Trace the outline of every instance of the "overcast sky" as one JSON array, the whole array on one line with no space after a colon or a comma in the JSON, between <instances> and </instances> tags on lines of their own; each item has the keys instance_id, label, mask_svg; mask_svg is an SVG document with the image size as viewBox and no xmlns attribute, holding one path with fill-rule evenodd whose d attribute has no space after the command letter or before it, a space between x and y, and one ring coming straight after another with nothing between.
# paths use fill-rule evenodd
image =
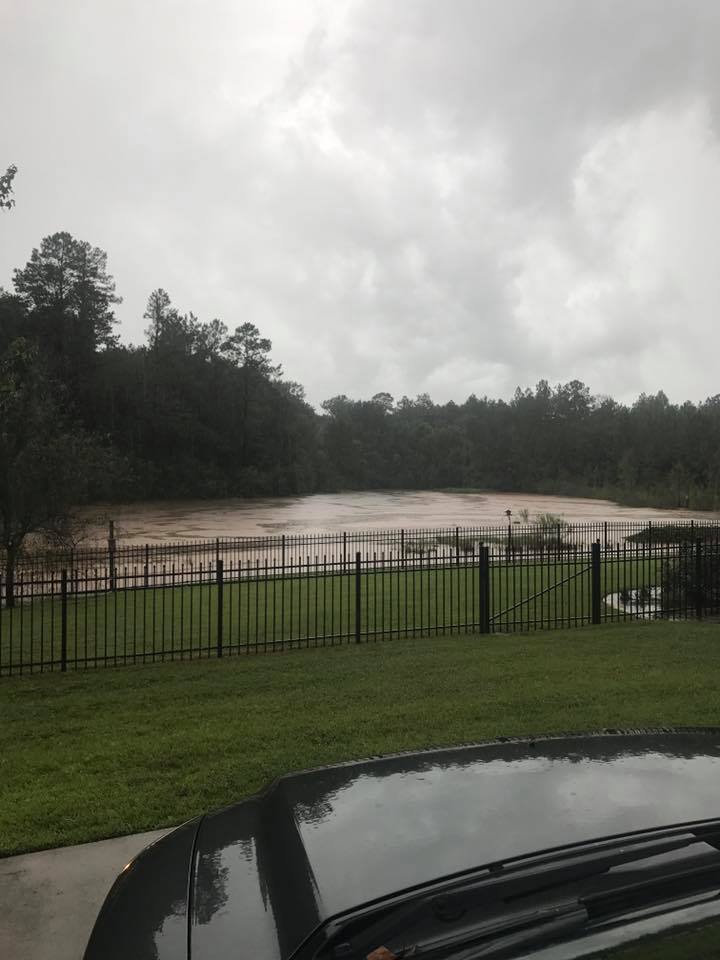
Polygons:
<instances>
[{"instance_id":1,"label":"overcast sky","mask_svg":"<svg viewBox=\"0 0 720 960\"><path fill-rule=\"evenodd\" d=\"M162 285L179 308L235 326L251 320L273 341L273 355L316 403L339 392L363 398L380 391L462 401L470 394L510 397L515 387L580 378L595 391L627 400L663 388L674 401L720 394L720 7L716 0L204 0L0 0L0 168L17 163L16 208L0 217L0 284L10 287L13 267L23 265L42 237L62 228L106 250L123 302L117 309L122 340L140 342L147 294Z\"/></svg>"}]
</instances>

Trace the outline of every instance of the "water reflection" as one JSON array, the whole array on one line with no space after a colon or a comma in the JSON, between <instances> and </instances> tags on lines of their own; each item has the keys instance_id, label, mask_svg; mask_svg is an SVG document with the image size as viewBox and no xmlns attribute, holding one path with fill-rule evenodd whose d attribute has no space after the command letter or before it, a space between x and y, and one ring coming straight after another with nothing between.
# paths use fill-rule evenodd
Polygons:
<instances>
[{"instance_id":1,"label":"water reflection","mask_svg":"<svg viewBox=\"0 0 720 960\"><path fill-rule=\"evenodd\" d=\"M88 956L105 960L126 960L131 957L144 958L148 960L174 960L187 954L187 872L195 830L191 827L162 840L137 859L122 876L123 882L113 891L104 909L108 911L106 922L102 922L93 930L88 947Z\"/></svg>"},{"instance_id":2,"label":"water reflection","mask_svg":"<svg viewBox=\"0 0 720 960\"><path fill-rule=\"evenodd\" d=\"M307 932L319 923L322 915L317 883L299 834L294 816L281 785L265 795L262 802L252 801L207 817L198 840L199 860L212 865L212 872L197 876L192 938L193 948L199 955L272 957L289 955ZM201 889L207 883L210 890Z\"/></svg>"},{"instance_id":3,"label":"water reflection","mask_svg":"<svg viewBox=\"0 0 720 960\"><path fill-rule=\"evenodd\" d=\"M357 904L439 876L557 844L675 822L720 815L720 731L591 737L579 747L577 739L540 740L534 744L510 742L352 764L285 778L263 796L207 817L197 845L200 861L193 919L193 942L198 954L286 956L322 918Z\"/></svg>"},{"instance_id":4,"label":"water reflection","mask_svg":"<svg viewBox=\"0 0 720 960\"><path fill-rule=\"evenodd\" d=\"M208 923L217 912L227 905L228 899L227 884L229 877L229 868L222 863L221 851L216 850L201 850L197 859L194 906L194 914L197 923Z\"/></svg>"},{"instance_id":5,"label":"water reflection","mask_svg":"<svg viewBox=\"0 0 720 960\"><path fill-rule=\"evenodd\" d=\"M700 756L692 738L667 736L655 738L596 738L584 752L564 741L543 741L530 748L525 744L511 744L444 753L419 762L410 758L325 771L319 784L310 777L293 779L290 793L303 842L314 867L325 906L332 913L350 901L379 896L428 878L553 845L660 824L719 815L720 737L706 737ZM348 874L343 865L358 860L363 868Z\"/></svg>"},{"instance_id":6,"label":"water reflection","mask_svg":"<svg viewBox=\"0 0 720 960\"><path fill-rule=\"evenodd\" d=\"M333 814L335 801L344 789L365 778L385 780L390 775L412 776L419 781L424 779L424 774L440 771L446 773L471 768L484 777L552 768L557 769L559 762L570 766L583 764L629 762L634 768L633 758L640 760L660 758L661 769L675 776L680 769L682 759L707 762L720 750L720 730L700 728L696 731L637 734L631 735L597 734L579 738L558 737L527 741L497 740L480 745L431 751L341 765L292 778L293 800L298 821L307 823L322 822ZM702 745L700 758L698 754L698 736ZM444 779L452 787L452 776Z\"/></svg>"}]
</instances>

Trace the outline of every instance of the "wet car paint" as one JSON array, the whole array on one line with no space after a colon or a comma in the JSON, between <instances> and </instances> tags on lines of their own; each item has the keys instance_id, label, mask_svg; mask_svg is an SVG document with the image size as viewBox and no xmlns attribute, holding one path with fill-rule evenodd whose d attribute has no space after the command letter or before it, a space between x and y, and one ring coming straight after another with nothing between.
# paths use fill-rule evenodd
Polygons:
<instances>
[{"instance_id":1,"label":"wet car paint","mask_svg":"<svg viewBox=\"0 0 720 960\"><path fill-rule=\"evenodd\" d=\"M187 849L186 837L173 867L189 884L189 938L193 960L239 957L288 958L310 931L329 916L358 904L446 874L555 845L681 821L717 816L720 812L720 730L623 733L499 742L359 762L291 775L276 782L264 794L209 815L201 821L191 856L180 866ZM175 914L161 915L172 899L155 896L146 910L137 894L132 922L147 931L148 952L131 952L139 960L187 956L172 931ZM121 943L130 902L120 900L97 921L109 929L104 941ZM146 879L139 866L125 880L129 888L158 882L159 869ZM92 940L85 960L131 954L93 952ZM174 833L154 846L157 852L178 842Z\"/></svg>"},{"instance_id":2,"label":"wet car paint","mask_svg":"<svg viewBox=\"0 0 720 960\"><path fill-rule=\"evenodd\" d=\"M188 922L189 866L200 822L200 818L185 824L143 851L125 867L110 890L90 937L85 956L113 960L136 958L140 960L174 960L188 956Z\"/></svg>"}]
</instances>

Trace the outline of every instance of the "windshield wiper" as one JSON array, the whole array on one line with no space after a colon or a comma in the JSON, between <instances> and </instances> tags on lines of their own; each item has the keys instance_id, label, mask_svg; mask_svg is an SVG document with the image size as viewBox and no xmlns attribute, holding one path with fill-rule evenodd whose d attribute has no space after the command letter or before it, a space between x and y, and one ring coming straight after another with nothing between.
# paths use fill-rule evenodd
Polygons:
<instances>
[{"instance_id":1,"label":"windshield wiper","mask_svg":"<svg viewBox=\"0 0 720 960\"><path fill-rule=\"evenodd\" d=\"M588 915L576 899L561 916L541 910L506 913L525 897L606 873L614 867L639 862L701 843L720 847L720 818L655 828L513 858L416 887L331 918L304 943L295 954L297 960L365 956L378 946L396 940L400 934L407 942L407 932L426 921L455 924L450 939L462 939L462 921L467 912L485 908L506 910L498 917L469 925L473 938L491 935L481 931L488 924L495 924L497 937L504 924L514 926L507 936L518 937L517 925L531 928L532 936L558 936L552 929L584 923ZM678 882L689 882L686 870ZM441 950L448 950L447 936L440 938L447 943ZM417 956L422 946L417 942ZM429 941L423 949L430 950Z\"/></svg>"},{"instance_id":2,"label":"windshield wiper","mask_svg":"<svg viewBox=\"0 0 720 960\"><path fill-rule=\"evenodd\" d=\"M477 924L465 930L415 943L400 950L397 957L430 960L433 956L456 960L474 960L478 958L499 958L506 955L511 956L519 950L540 946L558 939L563 939L586 928L589 920L588 910L576 900L567 903L526 911L507 917Z\"/></svg>"},{"instance_id":3,"label":"windshield wiper","mask_svg":"<svg viewBox=\"0 0 720 960\"><path fill-rule=\"evenodd\" d=\"M495 960L574 935L592 931L593 924L602 923L660 904L671 907L673 900L717 889L720 884L720 861L713 864L679 871L553 905L481 922L443 937L428 938L403 948L397 953L397 957L430 960L434 957L442 957L446 960Z\"/></svg>"}]
</instances>

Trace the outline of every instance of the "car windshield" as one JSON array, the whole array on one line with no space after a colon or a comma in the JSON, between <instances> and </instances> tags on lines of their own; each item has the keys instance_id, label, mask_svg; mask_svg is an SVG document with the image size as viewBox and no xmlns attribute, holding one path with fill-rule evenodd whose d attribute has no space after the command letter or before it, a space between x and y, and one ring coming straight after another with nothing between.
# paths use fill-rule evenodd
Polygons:
<instances>
[{"instance_id":1,"label":"car windshield","mask_svg":"<svg viewBox=\"0 0 720 960\"><path fill-rule=\"evenodd\" d=\"M624 925L632 938L660 929L671 915L675 924L717 911L716 897L720 881L720 820L713 819L600 839L515 858L407 890L330 919L296 953L297 960L366 957L382 960L404 957L452 958L458 960L522 956L551 944L581 938L612 946L618 939L612 933Z\"/></svg>"}]
</instances>

